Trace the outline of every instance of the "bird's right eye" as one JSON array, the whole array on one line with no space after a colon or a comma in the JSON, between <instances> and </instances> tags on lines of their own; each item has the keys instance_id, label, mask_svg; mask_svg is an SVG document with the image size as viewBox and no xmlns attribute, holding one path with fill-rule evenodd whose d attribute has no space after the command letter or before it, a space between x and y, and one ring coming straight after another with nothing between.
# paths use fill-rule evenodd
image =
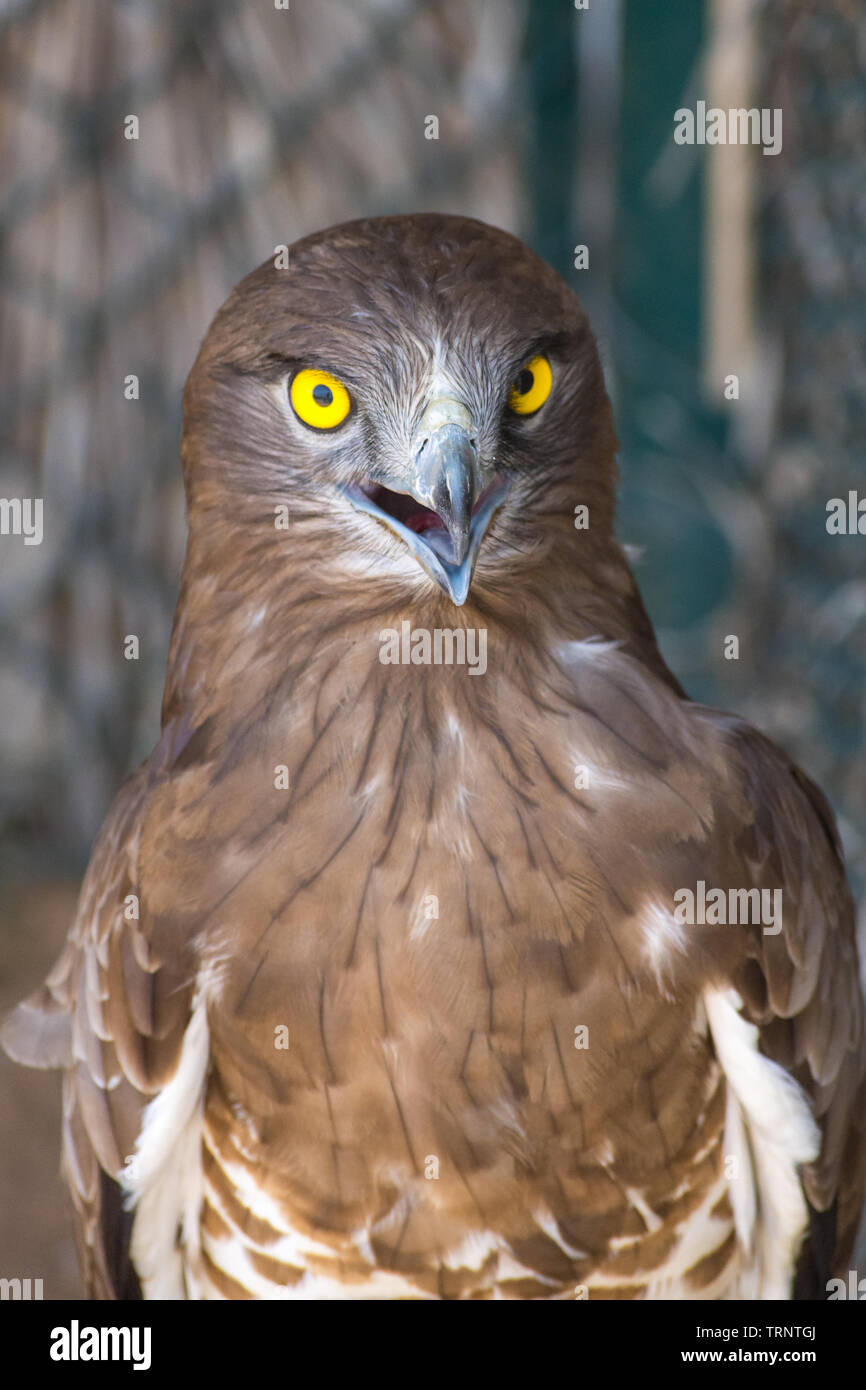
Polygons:
<instances>
[{"instance_id":1,"label":"bird's right eye","mask_svg":"<svg viewBox=\"0 0 866 1390\"><path fill-rule=\"evenodd\" d=\"M304 369L295 374L291 382L289 394L292 407L300 420L307 425L317 429L326 430L334 429L345 420L351 410L351 398L345 386L329 373L319 369Z\"/></svg>"}]
</instances>

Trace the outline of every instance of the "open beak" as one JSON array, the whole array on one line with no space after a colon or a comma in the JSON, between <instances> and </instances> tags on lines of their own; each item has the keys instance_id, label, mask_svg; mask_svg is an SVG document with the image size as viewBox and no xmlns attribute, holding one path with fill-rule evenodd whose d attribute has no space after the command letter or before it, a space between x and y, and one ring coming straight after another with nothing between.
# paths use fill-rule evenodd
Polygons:
<instances>
[{"instance_id":1,"label":"open beak","mask_svg":"<svg viewBox=\"0 0 866 1390\"><path fill-rule=\"evenodd\" d=\"M425 571L457 606L465 603L484 533L510 485L503 477L481 466L470 417L460 402L441 397L428 406L412 445L410 466L404 478L343 486L342 491L355 508L376 518L399 536Z\"/></svg>"}]
</instances>

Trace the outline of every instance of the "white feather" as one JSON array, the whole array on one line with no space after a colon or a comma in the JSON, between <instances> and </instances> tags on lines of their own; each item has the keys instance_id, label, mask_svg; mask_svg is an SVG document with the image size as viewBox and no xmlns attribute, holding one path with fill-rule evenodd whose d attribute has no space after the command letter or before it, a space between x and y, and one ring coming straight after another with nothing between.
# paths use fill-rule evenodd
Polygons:
<instances>
[{"instance_id":1,"label":"white feather","mask_svg":"<svg viewBox=\"0 0 866 1390\"><path fill-rule=\"evenodd\" d=\"M177 1300L197 1296L199 1230L202 1194L201 1131L203 1098L209 1058L209 1035L204 988L196 991L191 1017L184 1035L178 1066L171 1080L146 1108L133 1162L121 1175L128 1194L126 1205L135 1211L130 1248L131 1257L139 1277L145 1299Z\"/></svg>"},{"instance_id":2,"label":"white feather","mask_svg":"<svg viewBox=\"0 0 866 1390\"><path fill-rule=\"evenodd\" d=\"M728 1184L739 1237L753 1261L756 1297L765 1300L790 1298L797 1255L809 1215L797 1167L818 1157L821 1136L802 1089L783 1068L759 1052L759 1032L740 1013L742 1001L733 989L705 991L704 1003L713 1041L730 1090L725 1135L725 1152L740 1157L739 1175Z\"/></svg>"}]
</instances>

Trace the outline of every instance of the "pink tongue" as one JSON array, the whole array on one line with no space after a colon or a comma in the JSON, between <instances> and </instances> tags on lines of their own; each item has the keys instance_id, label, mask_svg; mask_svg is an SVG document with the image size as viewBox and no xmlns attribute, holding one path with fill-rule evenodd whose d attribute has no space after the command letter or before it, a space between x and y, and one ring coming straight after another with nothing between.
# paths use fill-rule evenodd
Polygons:
<instances>
[{"instance_id":1,"label":"pink tongue","mask_svg":"<svg viewBox=\"0 0 866 1390\"><path fill-rule=\"evenodd\" d=\"M424 511L413 514L403 523L410 530L419 534L431 529L444 529L441 520L436 513L429 511Z\"/></svg>"}]
</instances>

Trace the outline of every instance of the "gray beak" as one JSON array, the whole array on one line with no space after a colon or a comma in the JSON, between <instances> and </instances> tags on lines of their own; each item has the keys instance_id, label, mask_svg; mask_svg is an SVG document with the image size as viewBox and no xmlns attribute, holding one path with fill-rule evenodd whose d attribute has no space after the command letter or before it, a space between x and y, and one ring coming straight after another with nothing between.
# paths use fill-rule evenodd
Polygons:
<instances>
[{"instance_id":1,"label":"gray beak","mask_svg":"<svg viewBox=\"0 0 866 1390\"><path fill-rule=\"evenodd\" d=\"M376 517L402 539L421 566L457 606L466 601L481 542L493 515L507 493L510 484L491 467L482 465L472 419L464 405L452 398L440 397L430 401L413 439L404 473L377 477L360 486L347 485L341 489L356 509Z\"/></svg>"},{"instance_id":2,"label":"gray beak","mask_svg":"<svg viewBox=\"0 0 866 1390\"><path fill-rule=\"evenodd\" d=\"M451 541L452 563L460 566L469 550L472 515L475 503L482 490L477 443L462 425L447 422L421 439L415 454L415 477L411 492L416 499L440 517L446 528Z\"/></svg>"}]
</instances>

